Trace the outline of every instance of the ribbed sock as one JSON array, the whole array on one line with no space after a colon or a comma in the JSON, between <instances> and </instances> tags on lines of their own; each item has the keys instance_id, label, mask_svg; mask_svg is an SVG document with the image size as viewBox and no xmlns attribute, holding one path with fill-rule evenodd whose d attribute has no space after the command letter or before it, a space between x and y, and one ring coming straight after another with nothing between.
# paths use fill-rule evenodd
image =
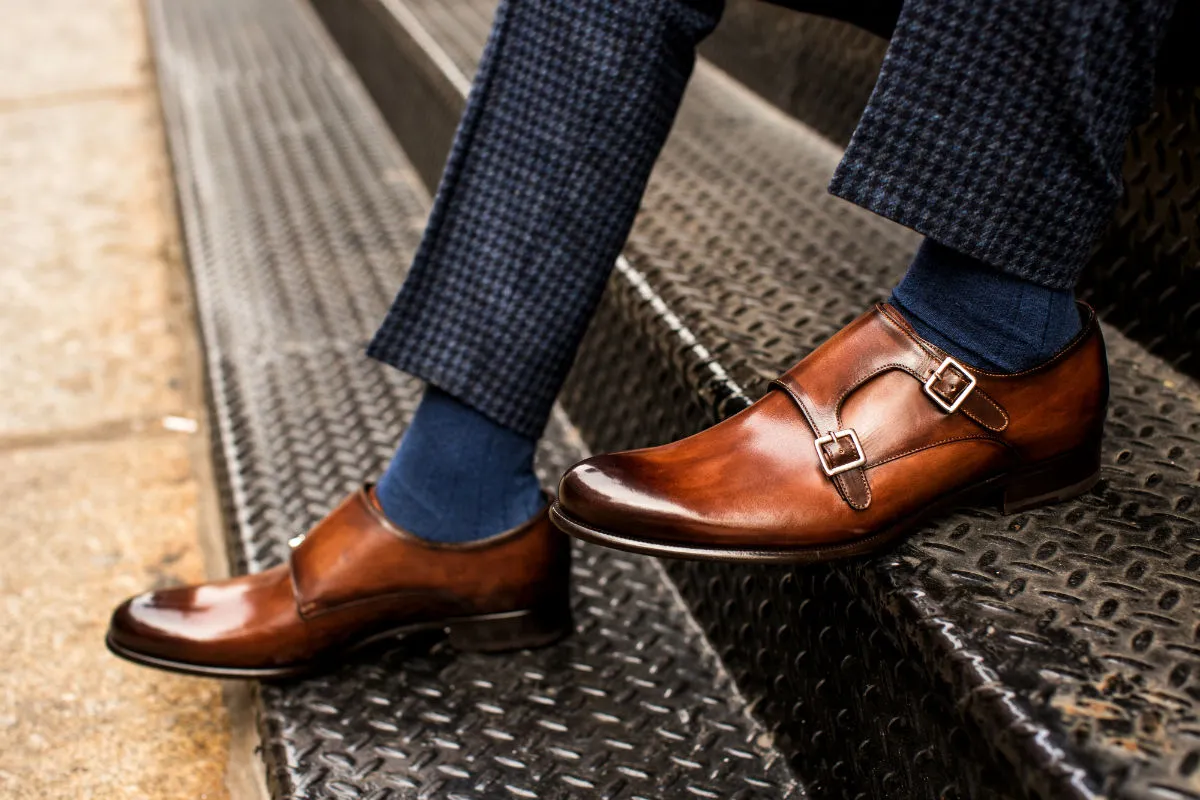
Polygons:
<instances>
[{"instance_id":1,"label":"ribbed sock","mask_svg":"<svg viewBox=\"0 0 1200 800\"><path fill-rule=\"evenodd\" d=\"M1029 369L1049 359L1073 338L1082 326L1072 291L1046 288L1001 271L981 261L926 239L889 300L921 336L969 366L992 372L1010 373Z\"/></svg>"},{"instance_id":2,"label":"ribbed sock","mask_svg":"<svg viewBox=\"0 0 1200 800\"><path fill-rule=\"evenodd\" d=\"M438 388L429 385L395 455L375 489L382 510L393 523L419 537L433 541L462 543L492 536L527 522L545 503L533 466L537 441L508 429Z\"/></svg>"}]
</instances>

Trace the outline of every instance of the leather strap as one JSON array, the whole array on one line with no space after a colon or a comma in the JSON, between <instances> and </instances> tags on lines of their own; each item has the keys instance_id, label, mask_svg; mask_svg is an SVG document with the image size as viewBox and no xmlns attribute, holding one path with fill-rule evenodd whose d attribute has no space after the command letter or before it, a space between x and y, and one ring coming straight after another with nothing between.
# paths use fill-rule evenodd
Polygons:
<instances>
[{"instance_id":1,"label":"leather strap","mask_svg":"<svg viewBox=\"0 0 1200 800\"><path fill-rule=\"evenodd\" d=\"M947 354L920 339L903 317L891 307L884 304L878 304L875 309L885 320L893 325L905 336L913 350L930 359L912 373L924 386L948 358ZM957 410L989 431L1000 433L1007 429L1010 419L1004 409L977 384ZM966 385L966 374L957 370L947 370L942 378L934 381L933 390L944 392L944 399L951 399L956 392Z\"/></svg>"},{"instance_id":2,"label":"leather strap","mask_svg":"<svg viewBox=\"0 0 1200 800\"><path fill-rule=\"evenodd\" d=\"M771 384L787 392L800 409L818 439L829 435L833 440L821 447L826 461L832 467L839 467L843 462L848 463L847 455L837 436L841 429L836 407L826 403L816 403L800 384L790 379L790 373L786 373ZM871 504L871 491L863 465L832 475L831 479L845 501L855 509L864 510ZM849 456L858 456L856 451Z\"/></svg>"},{"instance_id":3,"label":"leather strap","mask_svg":"<svg viewBox=\"0 0 1200 800\"><path fill-rule=\"evenodd\" d=\"M855 444L847 432L844 436L840 415L844 400L854 391L877 376L894 371L908 373L914 380L914 390L924 393L928 402L945 413L961 413L994 435L1007 429L1010 420L1002 407L984 392L978 382L968 390L972 377L965 368L948 367L938 373L948 356L919 338L903 318L887 306L880 304L845 328L807 358L770 384L786 392L797 405L818 440L831 436L821 447L825 465L837 471L830 479L844 499L854 509L864 510L871 505L871 489L866 470L871 466L869 457L859 466L843 469L859 457L858 450L848 450L847 444ZM945 410L958 402L953 412ZM939 397L928 396L931 391Z\"/></svg>"}]
</instances>

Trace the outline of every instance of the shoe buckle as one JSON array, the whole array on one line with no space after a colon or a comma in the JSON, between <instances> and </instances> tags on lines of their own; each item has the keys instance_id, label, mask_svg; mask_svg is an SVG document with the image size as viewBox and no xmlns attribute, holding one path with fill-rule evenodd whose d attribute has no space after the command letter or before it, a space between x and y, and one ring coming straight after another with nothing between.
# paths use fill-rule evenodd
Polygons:
<instances>
[{"instance_id":1,"label":"shoe buckle","mask_svg":"<svg viewBox=\"0 0 1200 800\"><path fill-rule=\"evenodd\" d=\"M831 477L861 466L866 463L866 458L857 435L853 429L847 429L830 433L815 440L815 445L820 464L826 476ZM824 447L829 444L838 444L840 454L845 452L840 443L848 439L853 445L856 458L851 461L832 466Z\"/></svg>"},{"instance_id":2,"label":"shoe buckle","mask_svg":"<svg viewBox=\"0 0 1200 800\"><path fill-rule=\"evenodd\" d=\"M975 388L978 382L974 375L958 362L951 357L947 357L942 363L929 377L924 384L924 391L938 406L948 413L954 413L959 409ZM943 379L947 369L952 369L968 380L965 387L957 383L951 384L948 391L944 394L942 389L934 387Z\"/></svg>"}]
</instances>

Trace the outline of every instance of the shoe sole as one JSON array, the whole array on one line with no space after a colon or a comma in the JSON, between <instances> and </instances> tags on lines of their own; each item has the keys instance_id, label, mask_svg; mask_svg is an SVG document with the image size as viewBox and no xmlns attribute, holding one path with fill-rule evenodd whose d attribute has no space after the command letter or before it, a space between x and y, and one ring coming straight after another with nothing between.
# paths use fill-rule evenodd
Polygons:
<instances>
[{"instance_id":1,"label":"shoe sole","mask_svg":"<svg viewBox=\"0 0 1200 800\"><path fill-rule=\"evenodd\" d=\"M726 562L788 564L815 564L863 556L880 552L943 512L957 507L996 504L1004 514L1018 513L1068 500L1089 491L1100 479L1100 453L1098 445L1032 465L1017 472L997 476L953 492L930 504L920 513L866 537L840 544L786 548L699 546L684 543L643 539L598 528L574 518L556 501L549 510L550 520L562 531L578 539L607 547L637 554L676 559Z\"/></svg>"},{"instance_id":2,"label":"shoe sole","mask_svg":"<svg viewBox=\"0 0 1200 800\"><path fill-rule=\"evenodd\" d=\"M474 616L436 622L404 625L374 634L339 650L339 658L320 658L292 664L268 667L230 667L181 661L148 654L126 647L116 641L111 630L106 635L105 645L114 655L136 664L186 675L223 679L283 680L311 676L329 671L347 662L349 656L388 639L443 629L449 644L463 652L500 653L549 646L568 636L574 629L569 612L558 611L549 615L537 608L518 611Z\"/></svg>"}]
</instances>

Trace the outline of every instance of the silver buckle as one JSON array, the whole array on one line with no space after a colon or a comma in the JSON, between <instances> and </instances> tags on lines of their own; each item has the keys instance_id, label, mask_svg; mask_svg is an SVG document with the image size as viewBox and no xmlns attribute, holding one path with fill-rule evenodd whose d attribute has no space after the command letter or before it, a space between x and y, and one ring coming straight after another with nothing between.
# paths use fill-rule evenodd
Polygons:
<instances>
[{"instance_id":1,"label":"silver buckle","mask_svg":"<svg viewBox=\"0 0 1200 800\"><path fill-rule=\"evenodd\" d=\"M977 380L974 375L953 358L947 357L925 382L924 387L925 393L947 413L953 413L958 410L977 385ZM943 373L951 366L970 381L953 403L948 403L933 390L933 384L942 379Z\"/></svg>"},{"instance_id":2,"label":"silver buckle","mask_svg":"<svg viewBox=\"0 0 1200 800\"><path fill-rule=\"evenodd\" d=\"M831 477L861 466L867 461L856 433L853 429L845 429L816 439L815 444L820 464L826 476ZM857 457L853 462L840 465L836 467L831 467L822 446L833 443L846 438L850 439L854 446Z\"/></svg>"}]
</instances>

